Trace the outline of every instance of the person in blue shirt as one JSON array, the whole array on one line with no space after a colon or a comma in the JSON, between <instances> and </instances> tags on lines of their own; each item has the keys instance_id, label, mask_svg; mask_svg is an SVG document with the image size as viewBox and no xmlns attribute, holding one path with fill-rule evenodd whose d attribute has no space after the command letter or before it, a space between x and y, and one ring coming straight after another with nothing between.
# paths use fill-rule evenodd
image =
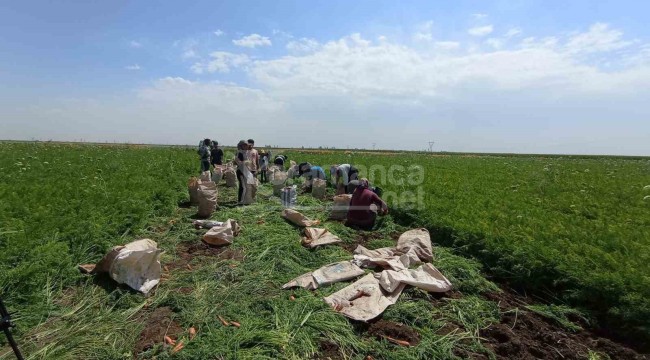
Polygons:
<instances>
[{"instance_id":1,"label":"person in blue shirt","mask_svg":"<svg viewBox=\"0 0 650 360\"><path fill-rule=\"evenodd\" d=\"M210 150L211 140L209 139L204 139L199 145L198 153L200 157L201 165L201 172L208 171L210 170Z\"/></svg>"}]
</instances>

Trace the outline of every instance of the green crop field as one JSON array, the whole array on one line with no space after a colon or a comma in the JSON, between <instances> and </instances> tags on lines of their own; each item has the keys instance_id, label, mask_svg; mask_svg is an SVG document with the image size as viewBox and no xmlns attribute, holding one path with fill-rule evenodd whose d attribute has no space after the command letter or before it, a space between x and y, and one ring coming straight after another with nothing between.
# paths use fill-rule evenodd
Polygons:
<instances>
[{"instance_id":1,"label":"green crop field","mask_svg":"<svg viewBox=\"0 0 650 360\"><path fill-rule=\"evenodd\" d=\"M643 199L650 194L650 160L645 158L442 155L406 153L336 152L287 150L290 159L322 165L350 162L367 170L367 176L382 188L392 210L369 235L368 248L393 245L395 235L414 226L429 228L434 244L435 264L452 282L463 297L438 300L418 289L409 289L382 315L384 320L407 324L421 336L418 346L400 347L368 334L368 330L333 311L320 299L347 285L343 282L314 292L281 290L279 286L296 276L332 262L349 259L350 253L343 247L334 246L311 251L300 246L300 232L281 219L269 185L261 186L258 204L234 208L235 190L219 187L219 208L213 219L238 218L244 231L226 251L210 258L204 253L186 259L183 252L199 241L201 232L191 226L195 209L180 206L187 198L187 179L199 171L195 149L159 147L0 143L0 293L15 317L17 338L31 359L116 359L137 356L139 336L148 326L146 317L162 307L172 309L179 328L197 328L197 336L175 355L157 346L140 354L141 358L296 359L324 356L328 344L336 344L336 353L347 358L444 359L479 353L493 359L495 355L482 339L482 330L500 318L499 304L482 296L498 290L493 280L537 294L562 316L578 308L595 325L641 345L650 338L650 200ZM75 265L98 261L110 247L140 238L152 238L165 250L161 261L174 269L149 298L102 280L80 274ZM325 204L308 196L299 197L300 204L312 206L305 214L326 221ZM352 246L360 235L339 223L327 222L326 227ZM222 326L217 316L241 323L240 328ZM11 355L0 338L0 359L10 359ZM586 349L579 355L597 359L599 353ZM459 329L441 332L451 324Z\"/></svg>"}]
</instances>

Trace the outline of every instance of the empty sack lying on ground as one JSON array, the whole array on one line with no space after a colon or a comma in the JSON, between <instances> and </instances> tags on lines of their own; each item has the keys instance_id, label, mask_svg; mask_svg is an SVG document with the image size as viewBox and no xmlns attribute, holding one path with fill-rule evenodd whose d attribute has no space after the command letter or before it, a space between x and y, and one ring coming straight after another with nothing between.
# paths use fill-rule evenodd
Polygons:
<instances>
[{"instance_id":1,"label":"empty sack lying on ground","mask_svg":"<svg viewBox=\"0 0 650 360\"><path fill-rule=\"evenodd\" d=\"M224 245L229 245L233 243L234 239L240 232L240 227L236 221L232 219L228 219L227 221L213 227L203 236L203 240L207 243L211 245L215 245L219 246Z\"/></svg>"},{"instance_id":2,"label":"empty sack lying on ground","mask_svg":"<svg viewBox=\"0 0 650 360\"><path fill-rule=\"evenodd\" d=\"M393 248L383 248L372 250L368 249L359 244L354 251L354 261L357 265L370 268L373 267L379 267L383 269L388 269L398 271L405 270L412 266L422 263L416 253L416 249L409 248L407 252L403 253Z\"/></svg>"},{"instance_id":3,"label":"empty sack lying on ground","mask_svg":"<svg viewBox=\"0 0 650 360\"><path fill-rule=\"evenodd\" d=\"M321 228L306 227L304 230L305 237L302 238L302 245L306 247L313 248L320 246L342 242L340 238L330 232L327 229Z\"/></svg>"},{"instance_id":4,"label":"empty sack lying on ground","mask_svg":"<svg viewBox=\"0 0 650 360\"><path fill-rule=\"evenodd\" d=\"M424 262L429 262L433 260L432 246L429 231L423 228L409 230L400 235L395 249L403 253L407 253L409 249L413 249L419 258Z\"/></svg>"},{"instance_id":5,"label":"empty sack lying on ground","mask_svg":"<svg viewBox=\"0 0 650 360\"><path fill-rule=\"evenodd\" d=\"M212 227L224 225L226 223L213 220L197 220L193 221L193 224L196 229L202 229L200 228L207 229L211 229Z\"/></svg>"},{"instance_id":6,"label":"empty sack lying on ground","mask_svg":"<svg viewBox=\"0 0 650 360\"><path fill-rule=\"evenodd\" d=\"M416 269L407 269L399 271L387 270L381 272L378 279L381 286L385 291L390 292L394 291L402 284L410 285L430 292L446 292L452 289L452 285L449 280L445 277L431 264L427 263Z\"/></svg>"},{"instance_id":7,"label":"empty sack lying on ground","mask_svg":"<svg viewBox=\"0 0 650 360\"><path fill-rule=\"evenodd\" d=\"M305 227L313 226L318 224L321 222L318 220L312 220L308 218L299 212L288 208L283 210L282 217L294 224L298 226Z\"/></svg>"},{"instance_id":8,"label":"empty sack lying on ground","mask_svg":"<svg viewBox=\"0 0 650 360\"><path fill-rule=\"evenodd\" d=\"M161 275L160 255L163 251L158 249L155 241L148 239L142 239L127 244L123 246L117 246L111 249L94 267L91 265L80 265L80 268L91 273L100 273L104 272L108 273L110 277L120 284L125 284L136 290L146 294L159 283Z\"/></svg>"},{"instance_id":9,"label":"empty sack lying on ground","mask_svg":"<svg viewBox=\"0 0 650 360\"><path fill-rule=\"evenodd\" d=\"M385 311L388 306L395 304L406 285L401 283L393 292L388 292L383 289L373 274L368 274L354 283L323 299L334 309L334 310L352 319L360 321L368 321L375 318Z\"/></svg>"},{"instance_id":10,"label":"empty sack lying on ground","mask_svg":"<svg viewBox=\"0 0 650 360\"><path fill-rule=\"evenodd\" d=\"M337 282L349 280L357 277L363 274L364 271L350 261L341 261L343 262L334 263L326 265L310 273L304 274L283 285L282 288L286 289L294 287L302 287L309 290L317 289L320 286L332 284Z\"/></svg>"}]
</instances>

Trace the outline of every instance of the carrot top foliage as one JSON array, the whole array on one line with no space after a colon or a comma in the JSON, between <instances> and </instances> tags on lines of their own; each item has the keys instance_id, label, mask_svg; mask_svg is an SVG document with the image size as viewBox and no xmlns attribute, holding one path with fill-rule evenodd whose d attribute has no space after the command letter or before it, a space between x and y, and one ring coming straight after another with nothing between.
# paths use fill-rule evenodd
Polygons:
<instances>
[{"instance_id":1,"label":"carrot top foliage","mask_svg":"<svg viewBox=\"0 0 650 360\"><path fill-rule=\"evenodd\" d=\"M477 258L497 278L548 296L559 303L584 308L597 315L601 325L625 334L648 339L650 331L650 206L644 186L650 185L650 159L480 156L410 154L335 153L288 150L289 159L321 165L326 171L333 163L351 163L364 168L361 173L383 189L392 213L379 229L387 234L413 226L427 226L435 243L454 249L440 248L440 269L466 294L478 294L493 287L481 276L477 264L452 254L459 253ZM116 325L109 336L97 335L98 345L90 342L77 350L87 358L93 347L114 346L111 358L122 357L138 327L128 329L135 312L144 306L141 296L127 293L104 293L76 270L76 264L98 261L110 247L146 236L160 242L171 255L178 243L198 240L189 224L190 208L179 213L178 204L187 198L187 178L199 172L196 151L187 148L1 143L0 152L0 292L12 310L17 310L20 329L30 335L35 349L40 346L38 334L52 334L48 319L57 318L61 330L89 321L76 314L94 314L96 326ZM286 295L276 287L297 274L348 256L337 248L310 254L297 244L287 244L291 228L281 221L267 221L271 214L263 206L251 207L251 225L266 219L266 226L249 225L235 247L243 246L253 262L226 275L218 264L208 264L206 274L187 274L162 288L150 304L163 304L180 310L186 325L195 325L212 313L212 299L220 296L259 309L259 319L231 307L233 314L259 322L263 333L248 332L249 339L232 338L230 344L212 344L240 349L249 355L273 358L288 351L296 358L316 353L318 344L310 340L316 333L341 343L345 351L356 352L369 346L352 337L355 330L317 301L306 298L291 304L273 298ZM432 309L416 290L403 295L406 300L388 311L386 315L430 332L442 320L426 318ZM441 352L434 357L443 359L461 338L451 338L445 346L433 334L421 343ZM472 299L454 302L453 309L482 314L491 314L493 305L474 303ZM197 289L192 295L170 295L168 286L184 286L182 280ZM355 235L341 225L333 229L346 241ZM219 211L212 217L243 216L233 209ZM469 324L468 328L480 328L486 320L478 316ZM77 303L70 312L62 312L69 297ZM46 349L51 354L64 350L63 342ZM209 354L210 348L190 348L188 353ZM252 350L246 346L260 341L269 346ZM376 240L377 246L391 244L388 238ZM230 284L227 288L214 283L215 277ZM419 358L405 350L402 358ZM73 331L59 335L75 339ZM300 346L285 350L293 340ZM185 225L169 225L173 221L185 221ZM246 299L242 293L260 292ZM409 174L422 171L423 177Z\"/></svg>"}]
</instances>

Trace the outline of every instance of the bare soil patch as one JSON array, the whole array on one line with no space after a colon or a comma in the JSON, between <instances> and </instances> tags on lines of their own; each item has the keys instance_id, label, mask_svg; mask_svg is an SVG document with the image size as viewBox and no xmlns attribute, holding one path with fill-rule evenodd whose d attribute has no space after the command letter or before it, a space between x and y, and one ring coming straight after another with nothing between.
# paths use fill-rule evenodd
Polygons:
<instances>
[{"instance_id":1,"label":"bare soil patch","mask_svg":"<svg viewBox=\"0 0 650 360\"><path fill-rule=\"evenodd\" d=\"M480 332L480 336L485 339L484 345L493 350L499 359L587 359L590 350L605 354L612 359L627 359L631 360L642 359L650 359L647 355L640 354L623 345L595 335L592 331L586 330L579 331L574 333L562 327L551 320L528 310L523 307L529 302L527 298L505 291L501 293L492 293L485 295L488 299L497 302L502 314L500 323L494 324Z\"/></svg>"},{"instance_id":2,"label":"bare soil patch","mask_svg":"<svg viewBox=\"0 0 650 360\"><path fill-rule=\"evenodd\" d=\"M420 341L420 335L416 330L408 326L401 324L385 320L380 320L371 324L368 330L368 334L375 337L380 340L384 339L385 340L390 339L407 342L411 346L417 345Z\"/></svg>"},{"instance_id":3,"label":"bare soil patch","mask_svg":"<svg viewBox=\"0 0 650 360\"><path fill-rule=\"evenodd\" d=\"M138 354L144 351L146 351L158 344L164 344L164 337L168 336L173 339L176 340L183 330L173 319L173 311L168 307L159 307L149 314L146 319L144 328L140 334L139 338L134 348L134 354Z\"/></svg>"},{"instance_id":4,"label":"bare soil patch","mask_svg":"<svg viewBox=\"0 0 650 360\"><path fill-rule=\"evenodd\" d=\"M399 237L401 233L395 232L386 234L375 231L370 232L364 231L357 233L353 242L349 243L342 243L342 247L347 250L351 252L355 250L358 245L361 245L368 248L368 243L374 240L385 239L388 237L396 241Z\"/></svg>"},{"instance_id":5,"label":"bare soil patch","mask_svg":"<svg viewBox=\"0 0 650 360\"><path fill-rule=\"evenodd\" d=\"M238 249L233 249L228 246L222 246L218 247L207 244L201 241L194 242L185 242L178 245L176 251L177 259L169 264L165 264L169 270L187 267L192 261L194 259L198 257L216 257L223 260L233 259L234 260L240 261L244 259L244 252Z\"/></svg>"}]
</instances>

